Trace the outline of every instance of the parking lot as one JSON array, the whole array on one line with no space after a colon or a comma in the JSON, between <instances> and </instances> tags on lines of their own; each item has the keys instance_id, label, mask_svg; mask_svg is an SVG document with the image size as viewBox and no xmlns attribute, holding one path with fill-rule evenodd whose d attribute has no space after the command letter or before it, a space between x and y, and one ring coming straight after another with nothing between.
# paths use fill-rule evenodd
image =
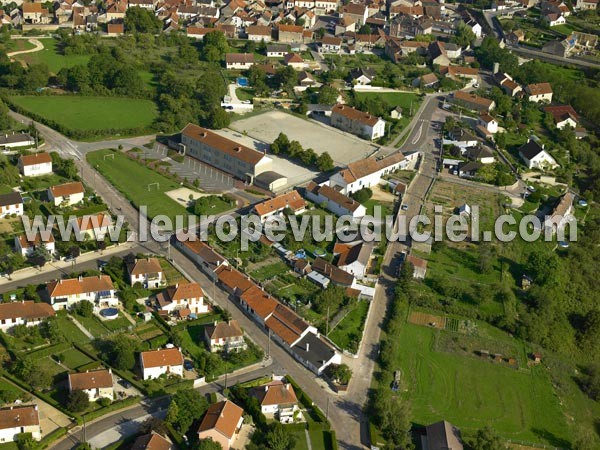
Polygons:
<instances>
[{"instance_id":1,"label":"parking lot","mask_svg":"<svg viewBox=\"0 0 600 450\"><path fill-rule=\"evenodd\" d=\"M267 153L268 156L273 159L273 168L272 170L284 176L289 180L285 189L302 184L316 177L317 173L304 167L298 165L284 158ZM268 148L267 144L256 139L227 129L221 129L214 132L241 144L259 151L263 152Z\"/></svg>"},{"instance_id":2,"label":"parking lot","mask_svg":"<svg viewBox=\"0 0 600 450\"><path fill-rule=\"evenodd\" d=\"M364 158L376 151L378 147L353 135L311 120L305 120L281 111L271 111L232 122L230 128L241 133L245 133L255 139L267 143L273 142L281 132L285 133L290 140L298 140L305 149L311 148L318 154L329 152L336 165L344 166L350 163ZM274 169L279 172L278 168Z\"/></svg>"}]
</instances>

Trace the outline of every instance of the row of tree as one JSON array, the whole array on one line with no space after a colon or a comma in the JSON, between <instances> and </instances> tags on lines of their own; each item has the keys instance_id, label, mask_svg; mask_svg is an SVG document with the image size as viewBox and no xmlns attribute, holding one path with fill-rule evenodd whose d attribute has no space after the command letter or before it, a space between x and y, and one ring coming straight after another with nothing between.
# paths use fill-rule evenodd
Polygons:
<instances>
[{"instance_id":1,"label":"row of tree","mask_svg":"<svg viewBox=\"0 0 600 450\"><path fill-rule=\"evenodd\" d=\"M275 155L282 154L292 159L296 159L302 162L306 166L313 166L324 172L332 170L335 167L334 162L328 152L325 152L318 156L315 151L309 148L305 150L299 142L295 140L290 141L288 136L281 132L270 146L271 152Z\"/></svg>"}]
</instances>

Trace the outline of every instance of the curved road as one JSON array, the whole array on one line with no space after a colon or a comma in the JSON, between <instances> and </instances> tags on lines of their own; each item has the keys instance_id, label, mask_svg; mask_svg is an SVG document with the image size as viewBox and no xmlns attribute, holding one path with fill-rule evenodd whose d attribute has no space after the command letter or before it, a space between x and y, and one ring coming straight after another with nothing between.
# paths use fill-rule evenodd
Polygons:
<instances>
[{"instance_id":1,"label":"curved road","mask_svg":"<svg viewBox=\"0 0 600 450\"><path fill-rule=\"evenodd\" d=\"M31 53L39 51L43 49L44 47L42 43L37 39L29 39L28 42L34 45L33 49L17 51L7 53L7 56L12 59L13 57L17 55Z\"/></svg>"}]
</instances>

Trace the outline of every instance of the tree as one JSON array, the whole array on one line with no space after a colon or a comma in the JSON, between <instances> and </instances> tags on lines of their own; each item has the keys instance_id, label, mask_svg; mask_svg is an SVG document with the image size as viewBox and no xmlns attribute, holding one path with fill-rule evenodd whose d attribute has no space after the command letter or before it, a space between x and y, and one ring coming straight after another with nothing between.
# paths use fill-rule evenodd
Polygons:
<instances>
[{"instance_id":1,"label":"tree","mask_svg":"<svg viewBox=\"0 0 600 450\"><path fill-rule=\"evenodd\" d=\"M352 370L345 364L338 365L330 365L329 367L330 369L328 373L330 378L342 385L347 385L351 378L352 374Z\"/></svg>"},{"instance_id":2,"label":"tree","mask_svg":"<svg viewBox=\"0 0 600 450\"><path fill-rule=\"evenodd\" d=\"M463 48L469 46L476 38L476 36L472 29L463 22L461 20L456 28L456 32L452 39L452 42Z\"/></svg>"},{"instance_id":3,"label":"tree","mask_svg":"<svg viewBox=\"0 0 600 450\"><path fill-rule=\"evenodd\" d=\"M324 172L332 170L334 167L334 162L328 152L323 152L317 159L317 166L319 170Z\"/></svg>"},{"instance_id":4,"label":"tree","mask_svg":"<svg viewBox=\"0 0 600 450\"><path fill-rule=\"evenodd\" d=\"M39 325L41 333L45 337L50 340L52 344L61 342L65 340L65 335L63 331L57 318L55 317L50 317Z\"/></svg>"},{"instance_id":5,"label":"tree","mask_svg":"<svg viewBox=\"0 0 600 450\"><path fill-rule=\"evenodd\" d=\"M194 421L200 419L204 414L208 408L208 402L204 396L194 389L178 390L173 397L171 404L176 403L177 406L175 411L171 411L167 416L168 418L167 422L174 426L182 434L187 432Z\"/></svg>"},{"instance_id":6,"label":"tree","mask_svg":"<svg viewBox=\"0 0 600 450\"><path fill-rule=\"evenodd\" d=\"M200 439L197 446L195 450L222 450L222 447L220 443L213 441L213 439L209 437L209 438L204 439Z\"/></svg>"},{"instance_id":7,"label":"tree","mask_svg":"<svg viewBox=\"0 0 600 450\"><path fill-rule=\"evenodd\" d=\"M330 318L339 308L344 299L344 291L341 287L331 284L326 289L319 292L314 300L316 311L322 314L329 312Z\"/></svg>"},{"instance_id":8,"label":"tree","mask_svg":"<svg viewBox=\"0 0 600 450\"><path fill-rule=\"evenodd\" d=\"M68 397L66 405L69 410L75 412L81 412L86 410L89 405L89 397L84 391L80 390L75 390L70 393Z\"/></svg>"},{"instance_id":9,"label":"tree","mask_svg":"<svg viewBox=\"0 0 600 450\"><path fill-rule=\"evenodd\" d=\"M83 317L92 317L93 313L94 306L90 301L86 300L81 300L83 301L78 302L75 307L75 312L79 315Z\"/></svg>"},{"instance_id":10,"label":"tree","mask_svg":"<svg viewBox=\"0 0 600 450\"><path fill-rule=\"evenodd\" d=\"M15 374L24 381L36 389L44 389L50 387L53 380L53 376L48 367L42 363L42 361L38 359L26 358L21 359L15 364L14 371Z\"/></svg>"},{"instance_id":11,"label":"tree","mask_svg":"<svg viewBox=\"0 0 600 450\"><path fill-rule=\"evenodd\" d=\"M116 368L122 370L132 370L135 364L135 353L137 350L137 341L124 334L119 334L114 336L110 339L98 342L102 359L112 364Z\"/></svg>"},{"instance_id":12,"label":"tree","mask_svg":"<svg viewBox=\"0 0 600 450\"><path fill-rule=\"evenodd\" d=\"M203 59L209 62L217 62L222 60L229 47L225 34L220 31L215 30L208 33L204 36L201 54Z\"/></svg>"},{"instance_id":13,"label":"tree","mask_svg":"<svg viewBox=\"0 0 600 450\"><path fill-rule=\"evenodd\" d=\"M365 187L356 192L352 194L352 197L358 202L362 204L366 203L372 196L373 194L372 190L369 188Z\"/></svg>"},{"instance_id":14,"label":"tree","mask_svg":"<svg viewBox=\"0 0 600 450\"><path fill-rule=\"evenodd\" d=\"M257 65L253 65L249 70L248 77L250 84L254 89L256 95L261 96L268 92L268 88L266 80L266 74L265 70L261 67Z\"/></svg>"},{"instance_id":15,"label":"tree","mask_svg":"<svg viewBox=\"0 0 600 450\"><path fill-rule=\"evenodd\" d=\"M176 401L174 401L174 400L170 402L165 420L165 422L171 426L176 426L178 422L179 412L179 408Z\"/></svg>"},{"instance_id":16,"label":"tree","mask_svg":"<svg viewBox=\"0 0 600 450\"><path fill-rule=\"evenodd\" d=\"M600 310L595 309L590 311L585 315L582 328L580 333L579 342L580 347L592 360L599 360L600 356Z\"/></svg>"},{"instance_id":17,"label":"tree","mask_svg":"<svg viewBox=\"0 0 600 450\"><path fill-rule=\"evenodd\" d=\"M600 365L595 364L588 367L580 378L579 382L584 392L591 398L597 401L600 401Z\"/></svg>"},{"instance_id":18,"label":"tree","mask_svg":"<svg viewBox=\"0 0 600 450\"><path fill-rule=\"evenodd\" d=\"M34 450L37 446L37 442L33 438L31 433L19 433L16 438L16 442L19 450Z\"/></svg>"},{"instance_id":19,"label":"tree","mask_svg":"<svg viewBox=\"0 0 600 450\"><path fill-rule=\"evenodd\" d=\"M270 429L266 436L266 447L271 450L289 450L293 447L295 442L294 438L292 434L287 432L284 428L279 422L274 422L270 427Z\"/></svg>"},{"instance_id":20,"label":"tree","mask_svg":"<svg viewBox=\"0 0 600 450\"><path fill-rule=\"evenodd\" d=\"M541 285L548 283L553 278L559 267L559 261L557 255L554 253L548 253L539 251L535 251L530 253L526 262L525 267L526 274L532 277L535 282Z\"/></svg>"},{"instance_id":21,"label":"tree","mask_svg":"<svg viewBox=\"0 0 600 450\"><path fill-rule=\"evenodd\" d=\"M292 91L296 83L297 79L297 74L295 70L290 66L285 66L277 70L275 79L279 87L284 90L288 92Z\"/></svg>"},{"instance_id":22,"label":"tree","mask_svg":"<svg viewBox=\"0 0 600 450\"><path fill-rule=\"evenodd\" d=\"M222 108L218 106L212 107L212 109L208 117L207 122L207 127L214 129L220 129L225 128L230 125L231 118L229 114Z\"/></svg>"},{"instance_id":23,"label":"tree","mask_svg":"<svg viewBox=\"0 0 600 450\"><path fill-rule=\"evenodd\" d=\"M410 442L409 435L409 431L411 427L410 416L411 412L410 405L407 401L403 401L397 397L386 397L380 399L378 403L378 407L382 430L386 438L390 440L398 446L404 447Z\"/></svg>"},{"instance_id":24,"label":"tree","mask_svg":"<svg viewBox=\"0 0 600 450\"><path fill-rule=\"evenodd\" d=\"M471 443L473 450L503 450L505 447L501 439L492 428L486 426L485 428L478 430L475 439Z\"/></svg>"},{"instance_id":25,"label":"tree","mask_svg":"<svg viewBox=\"0 0 600 450\"><path fill-rule=\"evenodd\" d=\"M317 103L321 104L330 105L336 103L338 98L339 94L338 90L331 86L327 85L324 85L320 88L317 99Z\"/></svg>"},{"instance_id":26,"label":"tree","mask_svg":"<svg viewBox=\"0 0 600 450\"><path fill-rule=\"evenodd\" d=\"M276 155L282 153L284 154L288 152L289 142L290 144L288 137L284 133L280 132L277 138L273 142L270 146L271 152Z\"/></svg>"},{"instance_id":27,"label":"tree","mask_svg":"<svg viewBox=\"0 0 600 450\"><path fill-rule=\"evenodd\" d=\"M151 11L144 8L136 7L131 7L127 9L124 23L126 31L132 33L146 33L155 34L160 32L162 28L162 23L158 17Z\"/></svg>"}]
</instances>

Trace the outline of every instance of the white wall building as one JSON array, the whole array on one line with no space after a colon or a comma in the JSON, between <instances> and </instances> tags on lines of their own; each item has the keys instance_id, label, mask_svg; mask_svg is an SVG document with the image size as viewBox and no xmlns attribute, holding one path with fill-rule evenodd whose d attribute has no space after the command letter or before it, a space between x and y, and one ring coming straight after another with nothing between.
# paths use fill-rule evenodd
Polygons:
<instances>
[{"instance_id":1,"label":"white wall building","mask_svg":"<svg viewBox=\"0 0 600 450\"><path fill-rule=\"evenodd\" d=\"M183 366L184 360L180 349L174 347L172 348L168 348L142 352L140 354L140 365L142 372L143 379L145 380L158 378L162 375L173 375L183 377Z\"/></svg>"},{"instance_id":2,"label":"white wall building","mask_svg":"<svg viewBox=\"0 0 600 450\"><path fill-rule=\"evenodd\" d=\"M50 174L52 173L52 160L49 153L41 152L28 155L24 155L19 158L18 165L20 172L23 176L40 176Z\"/></svg>"},{"instance_id":3,"label":"white wall building","mask_svg":"<svg viewBox=\"0 0 600 450\"><path fill-rule=\"evenodd\" d=\"M50 201L54 203L55 206L69 206L77 204L83 201L85 190L81 182L72 182L54 186L48 187L48 197Z\"/></svg>"},{"instance_id":4,"label":"white wall building","mask_svg":"<svg viewBox=\"0 0 600 450\"><path fill-rule=\"evenodd\" d=\"M19 325L36 326L49 317L55 316L55 312L49 304L45 303L38 303L31 301L14 301L16 302L0 303L0 330L6 332L13 327Z\"/></svg>"},{"instance_id":5,"label":"white wall building","mask_svg":"<svg viewBox=\"0 0 600 450\"><path fill-rule=\"evenodd\" d=\"M14 442L20 433L31 433L33 439L37 441L41 440L41 431L38 407L37 405L29 405L25 406L14 406L0 409L0 443Z\"/></svg>"},{"instance_id":6,"label":"white wall building","mask_svg":"<svg viewBox=\"0 0 600 450\"><path fill-rule=\"evenodd\" d=\"M81 301L86 300L92 303L98 308L113 307L118 306L118 301L115 288L110 277L105 274L100 276L82 277L70 279L62 279L50 282L46 286L47 293L51 304L54 310L69 309L73 306Z\"/></svg>"},{"instance_id":7,"label":"white wall building","mask_svg":"<svg viewBox=\"0 0 600 450\"><path fill-rule=\"evenodd\" d=\"M22 216L24 212L23 209L23 200L21 194L17 192L13 192L6 194L0 194L0 219L8 217L13 215L18 216Z\"/></svg>"},{"instance_id":8,"label":"white wall building","mask_svg":"<svg viewBox=\"0 0 600 450\"><path fill-rule=\"evenodd\" d=\"M381 183L382 177L395 171L406 167L408 163L404 156L401 152L397 152L382 159L368 158L348 164L347 168L343 169L331 176L330 180L333 186L341 187L340 193L348 195L365 188L369 188Z\"/></svg>"}]
</instances>

